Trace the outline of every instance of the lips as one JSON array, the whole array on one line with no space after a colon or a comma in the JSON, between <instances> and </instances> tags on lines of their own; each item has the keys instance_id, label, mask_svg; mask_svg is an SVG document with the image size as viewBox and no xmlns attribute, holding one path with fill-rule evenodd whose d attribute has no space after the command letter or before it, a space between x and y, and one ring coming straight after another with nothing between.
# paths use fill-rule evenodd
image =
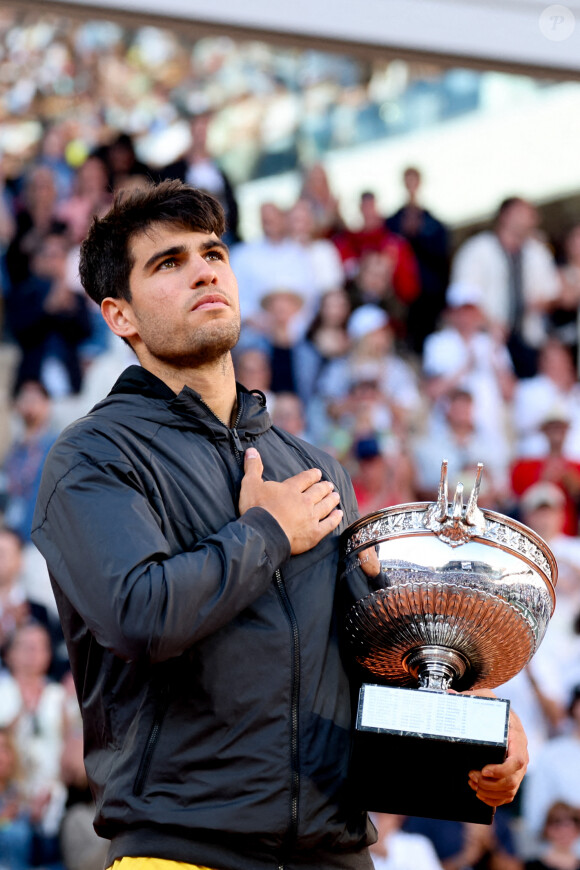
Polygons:
<instances>
[{"instance_id":1,"label":"lips","mask_svg":"<svg viewBox=\"0 0 580 870\"><path fill-rule=\"evenodd\" d=\"M198 310L210 310L213 308L223 307L228 305L227 299L223 296L219 294L207 294L198 299L192 307L191 311Z\"/></svg>"}]
</instances>

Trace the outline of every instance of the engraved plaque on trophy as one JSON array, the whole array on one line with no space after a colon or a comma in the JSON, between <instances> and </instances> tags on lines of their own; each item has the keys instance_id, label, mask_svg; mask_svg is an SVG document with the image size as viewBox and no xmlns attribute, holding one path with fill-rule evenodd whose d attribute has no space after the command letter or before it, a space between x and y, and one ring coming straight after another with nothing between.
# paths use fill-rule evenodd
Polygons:
<instances>
[{"instance_id":1,"label":"engraved plaque on trophy","mask_svg":"<svg viewBox=\"0 0 580 870\"><path fill-rule=\"evenodd\" d=\"M448 692L495 688L510 679L528 663L542 640L555 605L556 561L547 544L528 527L499 513L477 507L483 465L478 466L477 478L466 507L463 502L463 487L459 483L452 503L448 502L447 462L443 461L437 502L406 504L384 509L359 519L342 534L344 576L368 561L374 566L368 573L368 593L354 602L347 615L347 631L351 652L367 677L360 690L351 759L351 780L356 799L370 810L491 824L494 810L477 798L468 784L468 772L504 760L507 748L509 701Z\"/></svg>"}]
</instances>

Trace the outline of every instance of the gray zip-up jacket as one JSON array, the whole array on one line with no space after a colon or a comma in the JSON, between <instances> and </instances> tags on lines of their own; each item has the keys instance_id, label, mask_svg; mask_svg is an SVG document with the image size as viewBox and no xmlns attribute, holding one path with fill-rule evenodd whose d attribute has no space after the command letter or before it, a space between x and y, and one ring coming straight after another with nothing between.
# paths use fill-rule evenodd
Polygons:
<instances>
[{"instance_id":1,"label":"gray zip-up jacket","mask_svg":"<svg viewBox=\"0 0 580 870\"><path fill-rule=\"evenodd\" d=\"M227 870L255 870L261 868L371 868L366 845L371 838L365 813L349 801L347 774L351 721L349 684L341 653L336 603L340 531L358 516L352 486L340 464L319 450L273 427L261 397L239 388L236 426L228 429L188 387L177 396L156 377L136 366L123 373L108 398L62 433L46 461L34 522L33 539L48 563L84 721L86 767L96 803L96 830L111 841L109 860L126 855L157 856ZM319 467L341 492L342 526L308 552L291 558L288 539L270 513L255 507L239 517L238 504L244 450L251 445L260 450L266 479L282 480L306 468Z\"/></svg>"}]
</instances>

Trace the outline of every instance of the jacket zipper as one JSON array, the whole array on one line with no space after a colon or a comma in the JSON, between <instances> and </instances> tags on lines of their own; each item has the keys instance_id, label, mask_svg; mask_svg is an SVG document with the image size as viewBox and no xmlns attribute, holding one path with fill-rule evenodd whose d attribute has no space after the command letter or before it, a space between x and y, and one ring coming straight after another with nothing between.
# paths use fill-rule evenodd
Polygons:
<instances>
[{"instance_id":1,"label":"jacket zipper","mask_svg":"<svg viewBox=\"0 0 580 870\"><path fill-rule=\"evenodd\" d=\"M280 569L276 569L275 575L277 591L290 626L291 632L292 672L291 699L291 797L290 822L286 837L288 850L297 836L298 824L299 774L298 723L300 664L299 636L297 620L288 595ZM228 428L229 433L232 440L234 455L239 464L243 463L243 449L237 428L241 415L241 401L233 427ZM284 870L284 858L279 863L278 870Z\"/></svg>"},{"instance_id":2,"label":"jacket zipper","mask_svg":"<svg viewBox=\"0 0 580 870\"><path fill-rule=\"evenodd\" d=\"M300 655L298 623L286 589L280 569L275 572L276 587L291 630L291 644L292 666L291 691L291 795L290 822L286 838L289 851L297 835L298 829L299 783L299 755L298 736L300 669ZM283 860L279 866L279 870L283 870Z\"/></svg>"},{"instance_id":3,"label":"jacket zipper","mask_svg":"<svg viewBox=\"0 0 580 870\"><path fill-rule=\"evenodd\" d=\"M241 405L241 397L238 403L237 415L233 427L230 427L222 420L215 413L202 399L201 402L219 423L225 426L229 434L232 441L234 455L239 465L243 465L243 458L244 450L237 430L241 417L242 410Z\"/></svg>"},{"instance_id":4,"label":"jacket zipper","mask_svg":"<svg viewBox=\"0 0 580 870\"><path fill-rule=\"evenodd\" d=\"M230 428L229 431L233 444L233 451L237 462L241 465L244 451L241 442L236 426L239 421L239 413L238 417L235 422L234 427Z\"/></svg>"},{"instance_id":5,"label":"jacket zipper","mask_svg":"<svg viewBox=\"0 0 580 870\"><path fill-rule=\"evenodd\" d=\"M286 838L288 852L297 835L298 827L299 775L298 722L300 669L300 657L298 623L288 595L280 569L276 569L275 576L277 590L291 630L292 673L291 700L291 793L290 822ZM233 452L238 464L242 465L244 451L237 428L241 417L241 400L233 427L227 427L232 443ZM284 870L284 858L279 863L278 870Z\"/></svg>"}]
</instances>

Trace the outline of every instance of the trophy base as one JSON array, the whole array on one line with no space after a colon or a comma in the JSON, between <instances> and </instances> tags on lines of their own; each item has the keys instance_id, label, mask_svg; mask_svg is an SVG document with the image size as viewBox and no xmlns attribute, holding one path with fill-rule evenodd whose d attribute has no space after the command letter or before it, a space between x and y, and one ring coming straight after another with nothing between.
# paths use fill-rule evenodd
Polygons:
<instances>
[{"instance_id":1,"label":"trophy base","mask_svg":"<svg viewBox=\"0 0 580 870\"><path fill-rule=\"evenodd\" d=\"M505 700L366 684L361 687L351 758L351 781L357 801L367 810L440 819L491 824L495 810L478 799L468 783L469 770L480 770L487 764L504 762L507 750L509 702Z\"/></svg>"}]
</instances>

